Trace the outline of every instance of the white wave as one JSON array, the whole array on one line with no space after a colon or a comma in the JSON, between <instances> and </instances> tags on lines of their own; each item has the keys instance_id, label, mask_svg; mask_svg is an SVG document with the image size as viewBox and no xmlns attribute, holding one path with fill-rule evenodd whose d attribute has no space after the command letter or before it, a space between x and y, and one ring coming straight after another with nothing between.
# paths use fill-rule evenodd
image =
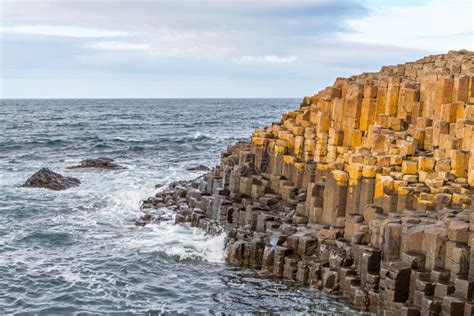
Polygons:
<instances>
[{"instance_id":1,"label":"white wave","mask_svg":"<svg viewBox=\"0 0 474 316\"><path fill-rule=\"evenodd\" d=\"M198 132L195 133L193 137L195 140L206 139L213 140L216 142L222 141L223 140L227 138L221 135L218 135L206 133L203 133L198 131Z\"/></svg>"},{"instance_id":2,"label":"white wave","mask_svg":"<svg viewBox=\"0 0 474 316\"><path fill-rule=\"evenodd\" d=\"M196 139L203 137L210 137L206 135L198 131L198 132L195 133L193 138Z\"/></svg>"},{"instance_id":3,"label":"white wave","mask_svg":"<svg viewBox=\"0 0 474 316\"><path fill-rule=\"evenodd\" d=\"M151 224L142 229L143 234L138 234L130 241L128 246L138 249L143 252L153 252L157 251L165 253L166 255L178 258L179 260L194 259L202 260L215 263L220 263L224 262L224 257L225 253L224 244L225 234L215 236L207 235L200 229L196 228L192 228L186 225L175 225L173 221L165 221L157 224Z\"/></svg>"},{"instance_id":4,"label":"white wave","mask_svg":"<svg viewBox=\"0 0 474 316\"><path fill-rule=\"evenodd\" d=\"M142 214L140 210L140 201L154 195L158 190L148 183L146 190L142 183L123 174L118 174L120 178L115 177L105 182L95 184L101 193L94 198L89 197L90 209L99 209L95 212L86 211L86 216L92 216L97 223L106 223L114 225L133 227L130 231L126 230L122 246L147 252L162 252L179 260L193 259L211 262L224 262L224 236L213 236L207 235L200 229L174 224L174 220L151 224L142 229L133 225L134 220ZM177 178L183 178L178 169L175 174L169 171L163 174L164 182L168 183ZM87 190L83 195L90 194L92 190ZM150 181L147 174L145 178ZM102 207L98 205L103 203Z\"/></svg>"}]
</instances>

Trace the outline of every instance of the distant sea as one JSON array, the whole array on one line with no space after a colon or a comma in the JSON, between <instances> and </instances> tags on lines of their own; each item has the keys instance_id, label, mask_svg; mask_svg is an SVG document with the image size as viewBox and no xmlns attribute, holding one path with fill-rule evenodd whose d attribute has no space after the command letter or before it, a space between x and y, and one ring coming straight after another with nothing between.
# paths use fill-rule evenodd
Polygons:
<instances>
[{"instance_id":1,"label":"distant sea","mask_svg":"<svg viewBox=\"0 0 474 316\"><path fill-rule=\"evenodd\" d=\"M316 292L281 281L262 278L256 271L235 269L224 265L224 236L206 236L200 230L165 222L138 227L133 222L141 215L139 205L141 200L154 194L156 184L167 184L173 180L196 178L200 174L186 169L202 164L211 166L217 163L222 149L240 139L248 139L253 129L278 121L283 112L298 108L300 100L288 99L67 99L63 100L0 100L0 314L28 313L33 314L76 314L173 313L202 314L270 312L289 313L354 314L343 303ZM78 177L82 182L81 186L60 192L20 187L24 181L41 167L47 167L64 175ZM123 170L65 170L82 159L108 156L129 169Z\"/></svg>"}]
</instances>

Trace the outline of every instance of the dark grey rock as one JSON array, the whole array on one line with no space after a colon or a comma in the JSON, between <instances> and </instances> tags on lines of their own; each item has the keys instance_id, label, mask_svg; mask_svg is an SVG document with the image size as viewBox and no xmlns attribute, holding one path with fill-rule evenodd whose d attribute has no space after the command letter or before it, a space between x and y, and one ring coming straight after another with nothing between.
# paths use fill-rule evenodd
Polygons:
<instances>
[{"instance_id":1,"label":"dark grey rock","mask_svg":"<svg viewBox=\"0 0 474 316\"><path fill-rule=\"evenodd\" d=\"M204 165L200 164L201 165L198 165L194 167L187 168L187 170L192 171L209 171L210 169L210 168Z\"/></svg>"},{"instance_id":2,"label":"dark grey rock","mask_svg":"<svg viewBox=\"0 0 474 316\"><path fill-rule=\"evenodd\" d=\"M63 190L80 185L80 180L76 178L72 177L66 177L52 171L47 168L42 168L37 172L30 177L22 186L24 187L37 188L45 188L58 191Z\"/></svg>"},{"instance_id":3,"label":"dark grey rock","mask_svg":"<svg viewBox=\"0 0 474 316\"><path fill-rule=\"evenodd\" d=\"M116 164L113 159L108 158L104 157L100 157L96 159L90 159L82 160L78 165L66 167L68 169L74 169L89 168L110 169L115 169L113 170L122 169L127 169L126 167Z\"/></svg>"}]
</instances>

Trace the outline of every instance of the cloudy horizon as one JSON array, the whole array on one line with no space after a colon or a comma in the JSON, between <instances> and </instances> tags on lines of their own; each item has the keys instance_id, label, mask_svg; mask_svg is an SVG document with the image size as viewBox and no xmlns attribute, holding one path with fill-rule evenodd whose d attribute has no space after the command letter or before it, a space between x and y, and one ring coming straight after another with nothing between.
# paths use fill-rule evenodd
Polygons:
<instances>
[{"instance_id":1,"label":"cloudy horizon","mask_svg":"<svg viewBox=\"0 0 474 316\"><path fill-rule=\"evenodd\" d=\"M22 1L0 0L1 20L0 24L1 98L66 98L245 97L299 97L312 94L333 83L336 77L352 75L368 71L377 71L381 66L415 60L427 55L462 49L474 50L474 9L471 1L349 1L345 0L325 1L278 0L244 1L124 1L97 0L75 1Z\"/></svg>"}]
</instances>

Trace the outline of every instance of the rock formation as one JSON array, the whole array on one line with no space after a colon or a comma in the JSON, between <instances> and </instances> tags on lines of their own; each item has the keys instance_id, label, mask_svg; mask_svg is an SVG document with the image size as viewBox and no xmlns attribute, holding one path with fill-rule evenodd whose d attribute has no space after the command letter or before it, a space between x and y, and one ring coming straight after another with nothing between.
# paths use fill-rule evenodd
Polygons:
<instances>
[{"instance_id":1,"label":"rock formation","mask_svg":"<svg viewBox=\"0 0 474 316\"><path fill-rule=\"evenodd\" d=\"M92 159L87 159L80 161L79 165L71 166L65 168L69 169L92 168L107 169L126 169L126 167L124 167L115 163L113 159L104 157L98 157L100 158Z\"/></svg>"},{"instance_id":2,"label":"rock formation","mask_svg":"<svg viewBox=\"0 0 474 316\"><path fill-rule=\"evenodd\" d=\"M72 177L66 177L52 171L47 168L42 168L37 172L30 177L22 186L24 187L37 188L45 188L58 191L63 190L80 185L80 180L76 178Z\"/></svg>"},{"instance_id":3,"label":"rock formation","mask_svg":"<svg viewBox=\"0 0 474 316\"><path fill-rule=\"evenodd\" d=\"M280 122L254 131L250 143L237 143L222 153L220 165L201 178L185 183L178 183L159 193L149 205L174 206L177 222L187 222L212 232L224 228L228 237L227 263L233 266L260 269L280 278L290 279L346 298L354 307L386 315L473 315L474 273L474 212L471 208L471 189L474 183L474 52L454 51L447 54L429 56L415 62L385 67L375 73L365 73L348 78L338 78L333 85L310 97L305 97L299 110L283 114Z\"/></svg>"}]
</instances>

